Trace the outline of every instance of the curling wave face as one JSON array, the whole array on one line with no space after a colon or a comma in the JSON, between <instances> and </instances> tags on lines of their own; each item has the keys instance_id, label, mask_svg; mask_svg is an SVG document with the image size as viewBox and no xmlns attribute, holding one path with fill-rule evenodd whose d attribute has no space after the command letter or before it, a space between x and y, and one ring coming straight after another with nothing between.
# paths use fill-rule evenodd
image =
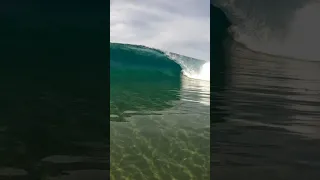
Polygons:
<instances>
[{"instance_id":1,"label":"curling wave face","mask_svg":"<svg viewBox=\"0 0 320 180\"><path fill-rule=\"evenodd\" d=\"M171 79L175 77L179 79L182 74L190 78L203 80L210 81L210 62L205 61L192 58L169 52L165 52L160 50L140 45L134 45L115 43L110 43L110 52L111 78L121 78L125 77L126 79L135 78L139 77L139 79L143 78L166 79Z\"/></svg>"}]
</instances>

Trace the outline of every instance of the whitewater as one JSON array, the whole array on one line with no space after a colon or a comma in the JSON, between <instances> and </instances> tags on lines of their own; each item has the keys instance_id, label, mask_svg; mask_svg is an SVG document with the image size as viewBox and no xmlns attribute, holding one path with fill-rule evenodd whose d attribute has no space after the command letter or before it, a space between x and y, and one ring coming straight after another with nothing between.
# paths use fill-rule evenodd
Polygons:
<instances>
[{"instance_id":1,"label":"whitewater","mask_svg":"<svg viewBox=\"0 0 320 180\"><path fill-rule=\"evenodd\" d=\"M164 53L168 56L168 57L176 62L182 67L182 74L189 78L207 81L210 81L210 61L205 61L189 57L183 56L178 54L167 52Z\"/></svg>"}]
</instances>

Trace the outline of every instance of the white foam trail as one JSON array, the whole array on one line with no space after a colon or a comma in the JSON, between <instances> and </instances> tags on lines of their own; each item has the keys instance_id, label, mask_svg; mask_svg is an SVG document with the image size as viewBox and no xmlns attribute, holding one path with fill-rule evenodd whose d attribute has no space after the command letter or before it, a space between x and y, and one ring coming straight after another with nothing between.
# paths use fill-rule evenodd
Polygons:
<instances>
[{"instance_id":1,"label":"white foam trail","mask_svg":"<svg viewBox=\"0 0 320 180\"><path fill-rule=\"evenodd\" d=\"M204 80L210 81L210 62L206 62L202 67L200 73L199 72L199 77Z\"/></svg>"},{"instance_id":2,"label":"white foam trail","mask_svg":"<svg viewBox=\"0 0 320 180\"><path fill-rule=\"evenodd\" d=\"M199 72L200 73L185 73L186 76L193 79L197 79L206 81L210 81L210 62L205 62L207 63L203 64Z\"/></svg>"},{"instance_id":3,"label":"white foam trail","mask_svg":"<svg viewBox=\"0 0 320 180\"><path fill-rule=\"evenodd\" d=\"M210 61L207 61L207 62L197 59L176 54L168 52L164 52L168 57L176 62L182 67L182 71L185 76L192 79L196 79L206 81L210 81ZM196 61L201 63L199 63L195 63ZM200 69L196 68L199 67L200 67ZM206 63L202 64L204 62Z\"/></svg>"}]
</instances>

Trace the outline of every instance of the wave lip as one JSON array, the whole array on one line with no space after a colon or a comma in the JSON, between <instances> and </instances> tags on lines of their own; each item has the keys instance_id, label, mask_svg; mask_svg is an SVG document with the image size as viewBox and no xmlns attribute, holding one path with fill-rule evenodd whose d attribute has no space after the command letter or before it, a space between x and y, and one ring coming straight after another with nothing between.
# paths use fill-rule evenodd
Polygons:
<instances>
[{"instance_id":1,"label":"wave lip","mask_svg":"<svg viewBox=\"0 0 320 180\"><path fill-rule=\"evenodd\" d=\"M140 45L125 44L115 43L110 43L110 53L111 77L128 76L130 77L135 76L146 77L151 78L151 76L161 77L165 78L174 77L180 77L181 73L189 78L210 81L210 62L200 60L170 52L166 52L161 50Z\"/></svg>"}]
</instances>

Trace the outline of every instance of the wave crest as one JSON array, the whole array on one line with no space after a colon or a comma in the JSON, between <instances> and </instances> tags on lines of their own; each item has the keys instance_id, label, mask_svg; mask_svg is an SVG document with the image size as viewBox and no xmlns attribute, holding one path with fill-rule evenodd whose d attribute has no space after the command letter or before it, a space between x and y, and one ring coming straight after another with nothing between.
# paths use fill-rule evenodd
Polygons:
<instances>
[{"instance_id":1,"label":"wave crest","mask_svg":"<svg viewBox=\"0 0 320 180\"><path fill-rule=\"evenodd\" d=\"M178 77L182 74L190 78L210 81L210 62L208 62L181 55L175 53L167 52L161 50L140 45L136 45L115 43L110 43L110 59L111 71L112 77L127 76L129 78L134 76L145 77L150 78L150 76L165 77Z\"/></svg>"},{"instance_id":2,"label":"wave crest","mask_svg":"<svg viewBox=\"0 0 320 180\"><path fill-rule=\"evenodd\" d=\"M304 1L300 0L295 0L289 3L283 2L277 6L277 2L265 0L259 1L243 0L218 0L217 4L218 4L233 22L233 26L231 28L235 35L234 40L245 45L248 48L257 52L299 59L320 61L320 52L318 49L320 40L318 34L320 27L318 21L320 6L320 2L311 0Z\"/></svg>"}]
</instances>

